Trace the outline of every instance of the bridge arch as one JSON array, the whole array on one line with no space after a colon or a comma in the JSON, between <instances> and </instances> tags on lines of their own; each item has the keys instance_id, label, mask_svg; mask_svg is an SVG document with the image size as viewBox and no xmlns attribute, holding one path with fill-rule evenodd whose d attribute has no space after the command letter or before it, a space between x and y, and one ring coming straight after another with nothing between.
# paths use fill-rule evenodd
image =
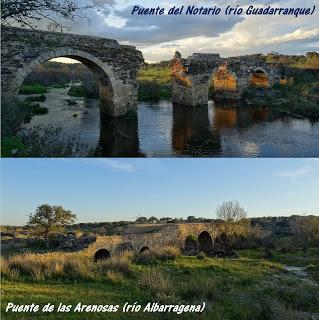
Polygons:
<instances>
[{"instance_id":1,"label":"bridge arch","mask_svg":"<svg viewBox=\"0 0 319 320\"><path fill-rule=\"evenodd\" d=\"M140 254L145 253L150 251L150 248L147 246L143 246L139 251Z\"/></svg>"},{"instance_id":2,"label":"bridge arch","mask_svg":"<svg viewBox=\"0 0 319 320\"><path fill-rule=\"evenodd\" d=\"M208 255L209 255L213 254L214 248L213 240L209 232L205 231L203 231L199 234L198 239L198 248L200 253L201 251Z\"/></svg>"},{"instance_id":3,"label":"bridge arch","mask_svg":"<svg viewBox=\"0 0 319 320\"><path fill-rule=\"evenodd\" d=\"M94 261L96 262L101 260L105 260L111 257L111 255L109 251L109 250L102 248L104 249L100 249L95 252L94 257Z\"/></svg>"},{"instance_id":4,"label":"bridge arch","mask_svg":"<svg viewBox=\"0 0 319 320\"><path fill-rule=\"evenodd\" d=\"M238 79L236 73L231 70L227 64L221 64L220 66L216 67L213 71L209 80L210 83L213 83L217 89L222 89L230 91L232 91L236 90L237 86Z\"/></svg>"},{"instance_id":5,"label":"bridge arch","mask_svg":"<svg viewBox=\"0 0 319 320\"><path fill-rule=\"evenodd\" d=\"M24 80L37 66L51 59L63 57L70 58L82 63L93 73L99 86L99 91L101 106L112 110L114 107L114 101L118 99L118 95L115 75L110 67L107 63L103 62L98 58L87 52L80 50L67 47L61 47L46 51L40 54L30 62L26 64L21 68L19 68L13 81L14 84L12 90L12 94L17 95Z\"/></svg>"},{"instance_id":6,"label":"bridge arch","mask_svg":"<svg viewBox=\"0 0 319 320\"><path fill-rule=\"evenodd\" d=\"M270 86L270 78L268 73L264 68L258 67L256 68L254 68L250 73L248 77L248 85L252 87L263 88L269 88Z\"/></svg>"}]
</instances>

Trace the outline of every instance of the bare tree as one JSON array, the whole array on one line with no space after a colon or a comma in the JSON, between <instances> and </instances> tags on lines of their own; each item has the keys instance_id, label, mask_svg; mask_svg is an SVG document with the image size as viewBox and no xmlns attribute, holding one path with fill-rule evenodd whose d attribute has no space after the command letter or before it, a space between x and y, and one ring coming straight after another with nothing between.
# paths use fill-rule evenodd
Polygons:
<instances>
[{"instance_id":1,"label":"bare tree","mask_svg":"<svg viewBox=\"0 0 319 320\"><path fill-rule=\"evenodd\" d=\"M298 216L300 217L296 217L291 221L290 226L293 233L296 239L301 242L303 246L303 250L306 251L308 250L310 242L314 240L315 239L319 239L319 217L307 216Z\"/></svg>"},{"instance_id":2,"label":"bare tree","mask_svg":"<svg viewBox=\"0 0 319 320\"><path fill-rule=\"evenodd\" d=\"M24 27L37 28L42 21L46 21L49 25L51 29L58 27L63 28L62 23L58 22L57 19L72 20L76 17L81 15L82 10L87 9L92 7L92 5L81 6L77 4L77 0L1 0L1 19L3 24L8 25L18 25Z\"/></svg>"},{"instance_id":3,"label":"bare tree","mask_svg":"<svg viewBox=\"0 0 319 320\"><path fill-rule=\"evenodd\" d=\"M225 243L226 249L230 249L231 243L233 238L240 235L246 235L250 227L250 223L248 219L246 219L247 213L245 209L241 207L238 201L224 201L216 210L216 217L222 221L221 226L221 231L225 237Z\"/></svg>"},{"instance_id":4,"label":"bare tree","mask_svg":"<svg viewBox=\"0 0 319 320\"><path fill-rule=\"evenodd\" d=\"M216 214L217 218L226 221L236 222L241 220L242 219L246 218L247 214L247 213L244 208L241 207L238 201L224 201L216 210Z\"/></svg>"}]
</instances>

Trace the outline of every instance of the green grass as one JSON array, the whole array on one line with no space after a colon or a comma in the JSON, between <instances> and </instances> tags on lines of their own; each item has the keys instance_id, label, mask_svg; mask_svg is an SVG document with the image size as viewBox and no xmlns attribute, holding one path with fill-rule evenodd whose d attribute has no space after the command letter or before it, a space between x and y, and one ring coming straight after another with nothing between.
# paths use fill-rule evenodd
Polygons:
<instances>
[{"instance_id":1,"label":"green grass","mask_svg":"<svg viewBox=\"0 0 319 320\"><path fill-rule=\"evenodd\" d=\"M270 91L265 92L266 94L260 98L258 95L258 89L253 88L249 88L245 91L244 96L245 101L255 105L267 105L275 110L297 116L309 118L311 120L315 121L319 120L319 79L318 75L297 75L292 83L283 86L279 85L275 85Z\"/></svg>"},{"instance_id":2,"label":"green grass","mask_svg":"<svg viewBox=\"0 0 319 320\"><path fill-rule=\"evenodd\" d=\"M34 280L26 276L21 276L16 280L9 280L3 277L2 288L2 312L8 302L23 304L35 302L42 305L50 302L56 305L61 302L75 306L79 302L86 304L118 304L122 305L127 301L132 303L136 301L143 306L150 302L156 302L173 304L198 303L206 301L207 305L206 311L200 317L193 314L186 313L181 316L157 313L150 314L144 313L132 313L125 315L117 312L103 316L108 319L210 319L246 319L262 320L271 319L285 319L282 314L294 314L298 311L319 313L319 300L316 284L300 280L284 272L280 264L276 262L259 259L244 257L237 259L229 259L207 258L200 260L195 257L188 257L182 256L172 260L160 261L155 265L144 265L132 263L128 272L122 273L121 277L108 274L89 278L79 277L68 279L64 277L42 280ZM55 313L49 314L38 314L31 317L37 319L83 319L83 314L77 313L61 314ZM29 319L29 315L3 313L4 319ZM89 319L101 319L101 314L91 313ZM246 256L252 253L246 252Z\"/></svg>"},{"instance_id":3,"label":"green grass","mask_svg":"<svg viewBox=\"0 0 319 320\"><path fill-rule=\"evenodd\" d=\"M25 148L24 144L22 143L21 139L15 136L10 136L12 137L4 137L1 142L1 156L4 157L12 157L13 153L16 151L23 151Z\"/></svg>"},{"instance_id":4,"label":"green grass","mask_svg":"<svg viewBox=\"0 0 319 320\"><path fill-rule=\"evenodd\" d=\"M69 97L70 96L77 97L86 97L86 92L85 88L81 85L77 85L79 86L71 86L68 92Z\"/></svg>"},{"instance_id":5,"label":"green grass","mask_svg":"<svg viewBox=\"0 0 319 320\"><path fill-rule=\"evenodd\" d=\"M25 84L23 85L22 85L19 91L19 94L42 94L47 93L47 89L46 86L39 84Z\"/></svg>"},{"instance_id":6,"label":"green grass","mask_svg":"<svg viewBox=\"0 0 319 320\"><path fill-rule=\"evenodd\" d=\"M167 100L171 99L171 85L170 87L171 79L169 67L152 66L148 66L141 69L138 74L139 89L138 94L138 101L158 101L162 99Z\"/></svg>"},{"instance_id":7,"label":"green grass","mask_svg":"<svg viewBox=\"0 0 319 320\"><path fill-rule=\"evenodd\" d=\"M156 82L160 84L169 84L171 81L170 71L169 67L152 66L148 66L148 67L141 68L138 74L138 81L141 81Z\"/></svg>"},{"instance_id":8,"label":"green grass","mask_svg":"<svg viewBox=\"0 0 319 320\"><path fill-rule=\"evenodd\" d=\"M33 104L31 105L32 109L32 115L43 115L48 113L48 108L44 107L42 107L38 104Z\"/></svg>"},{"instance_id":9,"label":"green grass","mask_svg":"<svg viewBox=\"0 0 319 320\"><path fill-rule=\"evenodd\" d=\"M43 95L35 96L28 97L24 100L27 102L42 102L46 100L46 96L42 94Z\"/></svg>"}]
</instances>

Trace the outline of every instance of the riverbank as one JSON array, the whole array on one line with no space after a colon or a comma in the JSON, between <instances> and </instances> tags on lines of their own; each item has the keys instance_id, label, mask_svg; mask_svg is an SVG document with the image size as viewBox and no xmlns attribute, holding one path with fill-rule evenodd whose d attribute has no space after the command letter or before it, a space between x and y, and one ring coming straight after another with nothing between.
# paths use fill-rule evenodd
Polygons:
<instances>
[{"instance_id":1,"label":"riverbank","mask_svg":"<svg viewBox=\"0 0 319 320\"><path fill-rule=\"evenodd\" d=\"M312 121L319 121L319 72L315 73L296 74L292 81L287 83L286 85L276 85L272 88L268 89L250 88L245 92L243 102L248 105L255 105L266 106L277 111L298 117L310 119Z\"/></svg>"}]
</instances>

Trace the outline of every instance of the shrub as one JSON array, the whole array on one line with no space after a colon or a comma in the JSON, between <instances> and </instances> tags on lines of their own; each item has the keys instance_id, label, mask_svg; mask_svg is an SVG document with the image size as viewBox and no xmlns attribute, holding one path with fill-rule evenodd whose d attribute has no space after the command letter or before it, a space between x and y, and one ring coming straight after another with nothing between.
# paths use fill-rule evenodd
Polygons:
<instances>
[{"instance_id":1,"label":"shrub","mask_svg":"<svg viewBox=\"0 0 319 320\"><path fill-rule=\"evenodd\" d=\"M186 237L186 241L193 242L194 243L198 243L198 241L197 237L196 237L193 235L189 235Z\"/></svg>"},{"instance_id":2,"label":"shrub","mask_svg":"<svg viewBox=\"0 0 319 320\"><path fill-rule=\"evenodd\" d=\"M1 132L2 136L8 137L14 135L20 128L23 123L30 121L32 112L30 104L31 103L21 102L17 100L7 99L1 98Z\"/></svg>"},{"instance_id":3,"label":"shrub","mask_svg":"<svg viewBox=\"0 0 319 320\"><path fill-rule=\"evenodd\" d=\"M28 97L24 100L27 102L42 102L46 100L46 96L42 94L41 95Z\"/></svg>"},{"instance_id":4,"label":"shrub","mask_svg":"<svg viewBox=\"0 0 319 320\"><path fill-rule=\"evenodd\" d=\"M135 255L133 259L134 262L140 264L151 264L156 263L160 261L163 261L174 260L181 255L180 251L177 247L171 246L165 246L163 247L159 247L145 251L141 253Z\"/></svg>"},{"instance_id":5,"label":"shrub","mask_svg":"<svg viewBox=\"0 0 319 320\"><path fill-rule=\"evenodd\" d=\"M44 107L42 107L38 104L33 104L31 105L32 111L32 115L40 115L47 114L48 112L48 108Z\"/></svg>"},{"instance_id":6,"label":"shrub","mask_svg":"<svg viewBox=\"0 0 319 320\"><path fill-rule=\"evenodd\" d=\"M107 279L111 282L115 284L118 284L123 282L123 274L120 272L108 270L106 274L107 275Z\"/></svg>"},{"instance_id":7,"label":"shrub","mask_svg":"<svg viewBox=\"0 0 319 320\"><path fill-rule=\"evenodd\" d=\"M164 246L166 247L158 248L157 248L155 252L156 252L157 259L162 260L160 261L174 260L181 255L180 251L177 247L173 246Z\"/></svg>"},{"instance_id":8,"label":"shrub","mask_svg":"<svg viewBox=\"0 0 319 320\"><path fill-rule=\"evenodd\" d=\"M25 149L25 147L20 138L19 138L15 136L10 136L12 137L5 137L2 139L1 148L1 156L4 157L11 157L20 152L23 152Z\"/></svg>"},{"instance_id":9,"label":"shrub","mask_svg":"<svg viewBox=\"0 0 319 320\"><path fill-rule=\"evenodd\" d=\"M49 128L35 127L32 129L24 129L19 133L19 137L22 143L25 147L25 150L17 155L18 156L46 157L68 157L76 155L86 149L88 146L82 143L81 144L79 135L71 137L64 134L62 128Z\"/></svg>"},{"instance_id":10,"label":"shrub","mask_svg":"<svg viewBox=\"0 0 319 320\"><path fill-rule=\"evenodd\" d=\"M99 272L100 273L105 274L109 271L113 271L123 273L121 274L127 275L131 273L131 262L127 256L123 255L119 255L117 256L112 256L111 258L97 262L97 268Z\"/></svg>"},{"instance_id":11,"label":"shrub","mask_svg":"<svg viewBox=\"0 0 319 320\"><path fill-rule=\"evenodd\" d=\"M19 94L42 94L47 93L47 89L44 85L38 84L25 84L23 85L22 85L19 91Z\"/></svg>"},{"instance_id":12,"label":"shrub","mask_svg":"<svg viewBox=\"0 0 319 320\"><path fill-rule=\"evenodd\" d=\"M86 97L87 93L86 95L86 91L84 87L85 86L79 85L74 85L72 86L71 86L68 92L69 97L70 96L79 97Z\"/></svg>"},{"instance_id":13,"label":"shrub","mask_svg":"<svg viewBox=\"0 0 319 320\"><path fill-rule=\"evenodd\" d=\"M174 288L173 284L169 275L164 273L157 268L153 268L151 269L146 271L142 273L139 279L139 283L141 287L141 288L145 289L150 290L153 296L157 298L163 298L171 296L175 295L174 294Z\"/></svg>"},{"instance_id":14,"label":"shrub","mask_svg":"<svg viewBox=\"0 0 319 320\"><path fill-rule=\"evenodd\" d=\"M202 251L201 251L197 254L196 258L199 259L205 259L206 257L205 253Z\"/></svg>"},{"instance_id":15,"label":"shrub","mask_svg":"<svg viewBox=\"0 0 319 320\"><path fill-rule=\"evenodd\" d=\"M165 84L162 84L156 81L145 81L143 80L139 82L138 96L138 100L141 101L158 101L161 99L170 99L171 95L170 89L169 85Z\"/></svg>"},{"instance_id":16,"label":"shrub","mask_svg":"<svg viewBox=\"0 0 319 320\"><path fill-rule=\"evenodd\" d=\"M218 293L218 289L216 283L213 279L203 275L201 276L193 277L187 282L183 282L179 289L179 294L183 299L188 300L195 298L197 299L202 298L206 299L211 300L215 299Z\"/></svg>"},{"instance_id":17,"label":"shrub","mask_svg":"<svg viewBox=\"0 0 319 320\"><path fill-rule=\"evenodd\" d=\"M291 310L293 309L288 308L283 304L277 301L273 300L274 301L268 302L266 313L267 313L267 319L274 320L292 320L303 319L296 313L298 312Z\"/></svg>"},{"instance_id":18,"label":"shrub","mask_svg":"<svg viewBox=\"0 0 319 320\"><path fill-rule=\"evenodd\" d=\"M15 272L22 276L26 276L38 281L46 279L57 278L84 279L93 278L92 270L93 263L87 256L76 254L57 253L39 254L32 254L28 253L26 254L12 256L5 259L6 271L5 271L8 275L8 270Z\"/></svg>"}]
</instances>

